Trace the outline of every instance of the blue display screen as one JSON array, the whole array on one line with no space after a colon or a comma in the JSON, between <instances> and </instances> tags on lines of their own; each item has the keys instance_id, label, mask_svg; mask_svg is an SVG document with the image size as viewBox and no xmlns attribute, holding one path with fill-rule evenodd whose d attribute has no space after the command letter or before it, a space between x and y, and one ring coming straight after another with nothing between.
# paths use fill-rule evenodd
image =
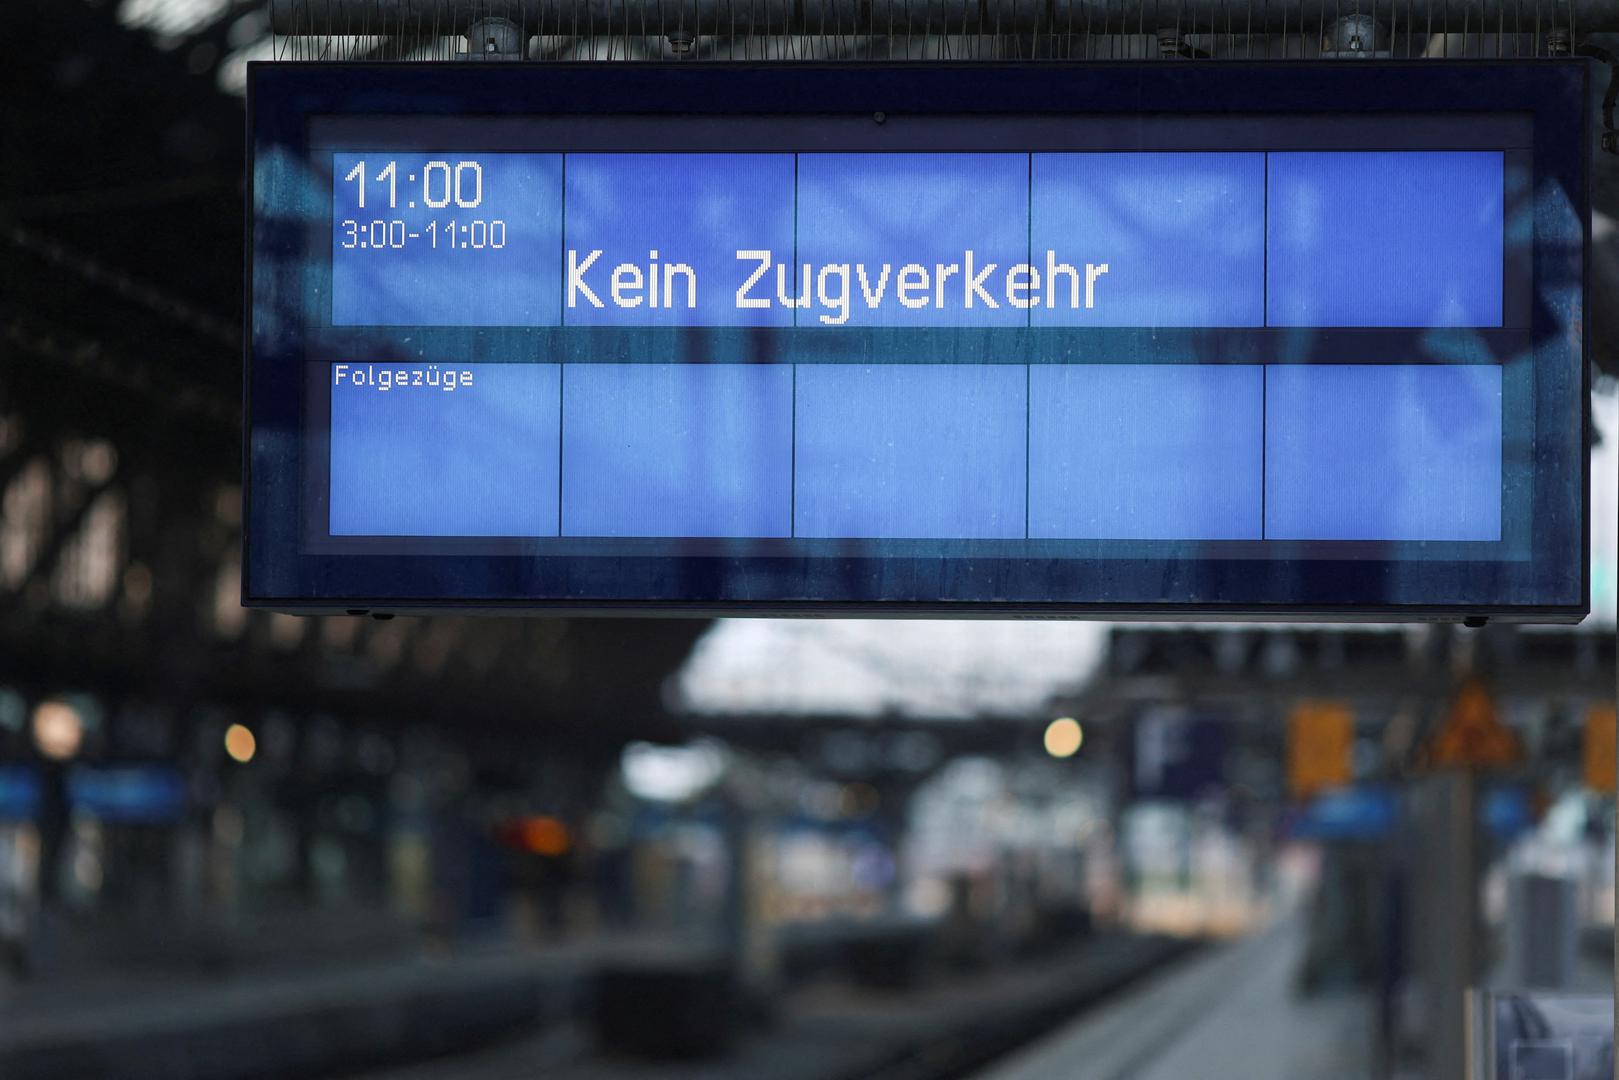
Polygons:
<instances>
[{"instance_id":1,"label":"blue display screen","mask_svg":"<svg viewBox=\"0 0 1619 1080\"><path fill-rule=\"evenodd\" d=\"M334 153L332 323L339 326L1030 327L1500 327L1503 319L1505 151L1326 151L1322 152L786 153Z\"/></svg>"},{"instance_id":2,"label":"blue display screen","mask_svg":"<svg viewBox=\"0 0 1619 1080\"><path fill-rule=\"evenodd\" d=\"M1501 366L1431 363L1195 365L1088 363L957 363L902 347L870 364L713 364L698 356L667 363L422 365L332 365L331 530L334 535L1009 539L1500 540L1502 452ZM1209 153L391 154L333 152L333 325L929 327L1343 325L1500 327L1504 254L1505 151ZM1345 212L1369 224L1343 230Z\"/></svg>"},{"instance_id":3,"label":"blue display screen","mask_svg":"<svg viewBox=\"0 0 1619 1080\"><path fill-rule=\"evenodd\" d=\"M524 107L521 93L490 114L494 83L543 99L547 74L440 73L427 109L358 107L342 84L304 67L258 72L299 106L260 92L255 154L254 387L275 367L276 423L254 406L253 431L292 439L251 442L250 497L288 546L248 569L250 598L384 607L488 601L581 607L996 607L1484 610L1563 615L1583 604L1580 287L1584 250L1582 164L1547 160L1546 133L1568 123L1569 78L1519 70L1470 113L1436 114L1410 68L1372 64L1362 77L1411 86L1411 113L1323 113L1307 106L1336 76L1240 69L1225 109L1144 109L1115 88L1090 113L984 115L928 76L892 73L916 107L779 116L749 104L770 76L737 76L697 107L690 79L602 76L612 87L573 111ZM1139 102L1183 92L1150 68L1128 67ZM661 87L674 94L660 118L610 103ZM407 102L415 75L393 71L373 101ZM1302 90L1295 116L1259 91ZM858 99L859 75L815 74Z\"/></svg>"}]
</instances>

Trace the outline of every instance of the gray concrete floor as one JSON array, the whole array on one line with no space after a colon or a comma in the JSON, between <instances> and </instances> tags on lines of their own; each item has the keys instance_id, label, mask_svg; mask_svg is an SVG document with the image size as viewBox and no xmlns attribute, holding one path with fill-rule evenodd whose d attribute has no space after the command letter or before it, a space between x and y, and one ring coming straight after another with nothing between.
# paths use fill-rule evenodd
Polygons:
<instances>
[{"instance_id":1,"label":"gray concrete floor","mask_svg":"<svg viewBox=\"0 0 1619 1080\"><path fill-rule=\"evenodd\" d=\"M1293 978L1304 943L1304 920L1292 915L1263 933L1200 956L1171 972L1150 979L1109 1004L985 1071L977 1080L1275 1080L1367 1080L1372 1074L1375 1015L1368 996L1347 991L1300 999L1294 991Z\"/></svg>"}]
</instances>

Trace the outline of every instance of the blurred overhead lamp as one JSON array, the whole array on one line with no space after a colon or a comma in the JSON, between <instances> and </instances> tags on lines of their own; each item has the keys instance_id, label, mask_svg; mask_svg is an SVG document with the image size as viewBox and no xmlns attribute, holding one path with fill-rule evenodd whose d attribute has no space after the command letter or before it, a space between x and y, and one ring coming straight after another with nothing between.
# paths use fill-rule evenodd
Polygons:
<instances>
[{"instance_id":1,"label":"blurred overhead lamp","mask_svg":"<svg viewBox=\"0 0 1619 1080\"><path fill-rule=\"evenodd\" d=\"M72 705L62 700L47 700L36 707L32 719L32 733L35 744L41 754L48 759L59 762L70 760L78 754L83 742L84 726L80 712Z\"/></svg>"},{"instance_id":2,"label":"blurred overhead lamp","mask_svg":"<svg viewBox=\"0 0 1619 1080\"><path fill-rule=\"evenodd\" d=\"M1061 717L1050 722L1045 730L1044 745L1046 751L1052 758L1065 759L1074 756L1083 745L1083 730L1078 721L1070 717Z\"/></svg>"},{"instance_id":3,"label":"blurred overhead lamp","mask_svg":"<svg viewBox=\"0 0 1619 1080\"><path fill-rule=\"evenodd\" d=\"M250 762L256 754L256 738L252 731L244 725L235 722L226 729L224 743L227 754L236 762L244 764Z\"/></svg>"}]
</instances>

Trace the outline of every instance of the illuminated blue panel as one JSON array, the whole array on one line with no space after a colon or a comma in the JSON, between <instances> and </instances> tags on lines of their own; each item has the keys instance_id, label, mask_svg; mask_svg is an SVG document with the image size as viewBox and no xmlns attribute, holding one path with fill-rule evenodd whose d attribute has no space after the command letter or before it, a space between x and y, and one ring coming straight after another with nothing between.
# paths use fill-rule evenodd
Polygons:
<instances>
[{"instance_id":1,"label":"illuminated blue panel","mask_svg":"<svg viewBox=\"0 0 1619 1080\"><path fill-rule=\"evenodd\" d=\"M790 532L792 464L792 368L785 365L569 364L564 375L563 532L574 536L786 537Z\"/></svg>"},{"instance_id":2,"label":"illuminated blue panel","mask_svg":"<svg viewBox=\"0 0 1619 1080\"><path fill-rule=\"evenodd\" d=\"M159 824L173 822L181 817L187 804L187 783L178 770L165 765L145 764L118 766L75 766L68 772L67 783L69 800L75 810L105 822L132 824Z\"/></svg>"},{"instance_id":3,"label":"illuminated blue panel","mask_svg":"<svg viewBox=\"0 0 1619 1080\"><path fill-rule=\"evenodd\" d=\"M445 153L338 153L333 155L332 322L336 325L441 326L517 326L556 325L560 317L562 156L554 154ZM365 207L359 206L360 184L344 179L362 160L365 164ZM393 180L377 180L392 162ZM428 201L448 203L433 209Z\"/></svg>"},{"instance_id":4,"label":"illuminated blue panel","mask_svg":"<svg viewBox=\"0 0 1619 1080\"><path fill-rule=\"evenodd\" d=\"M798 326L1026 326L1027 313L1007 302L1006 271L1028 257L1028 154L870 154L802 154L798 166L798 263L809 263L815 271L808 306L798 312ZM989 300L975 292L969 309L965 252L972 250L975 278L995 264L979 285ZM831 300L842 288L834 270L822 287L821 267L846 266L848 278L847 305ZM788 296L803 294L802 267L788 277ZM915 307L901 301L901 285L907 281L913 286L904 295ZM916 287L925 274L927 289Z\"/></svg>"},{"instance_id":5,"label":"illuminated blue panel","mask_svg":"<svg viewBox=\"0 0 1619 1080\"><path fill-rule=\"evenodd\" d=\"M41 780L32 767L24 765L0 765L0 822L31 821L37 813L41 797Z\"/></svg>"},{"instance_id":6,"label":"illuminated blue panel","mask_svg":"<svg viewBox=\"0 0 1619 1080\"><path fill-rule=\"evenodd\" d=\"M800 365L797 376L795 525L798 537L932 538L1022 538L1025 534L1026 368L1012 365Z\"/></svg>"},{"instance_id":7,"label":"illuminated blue panel","mask_svg":"<svg viewBox=\"0 0 1619 1080\"><path fill-rule=\"evenodd\" d=\"M1280 365L1267 368L1266 535L1268 539L1347 540L1498 540L1501 534L1502 466L1502 372L1496 365Z\"/></svg>"},{"instance_id":8,"label":"illuminated blue panel","mask_svg":"<svg viewBox=\"0 0 1619 1080\"><path fill-rule=\"evenodd\" d=\"M1256 153L1038 153L1032 158L1032 261L1042 277L1040 301L1031 312L1034 326L1260 326L1264 322L1265 196L1265 155ZM1087 271L1087 264L1107 267L1105 275Z\"/></svg>"},{"instance_id":9,"label":"illuminated blue panel","mask_svg":"<svg viewBox=\"0 0 1619 1080\"><path fill-rule=\"evenodd\" d=\"M1276 326L1378 326L1401 327L1495 326L1502 324L1504 158L1501 152L1356 152L1270 153L1268 319Z\"/></svg>"},{"instance_id":10,"label":"illuminated blue panel","mask_svg":"<svg viewBox=\"0 0 1619 1080\"><path fill-rule=\"evenodd\" d=\"M1262 519L1262 369L1256 365L1080 365L1033 365L1030 389L1029 536L1041 538L1135 539L1259 539Z\"/></svg>"},{"instance_id":11,"label":"illuminated blue panel","mask_svg":"<svg viewBox=\"0 0 1619 1080\"><path fill-rule=\"evenodd\" d=\"M569 154L566 166L566 244L582 265L596 249L603 253L568 284L587 286L603 306L598 310L580 288L567 288L563 321L572 325L791 326L793 310L777 303L763 309L738 307L736 291L756 263L737 260L738 250L771 251L775 259L791 263L793 247L794 158L789 154ZM634 269L625 273L618 301L612 294L613 270L622 263ZM657 306L652 306L652 252L657 251ZM692 269L691 277L668 270L676 263Z\"/></svg>"},{"instance_id":12,"label":"illuminated blue panel","mask_svg":"<svg viewBox=\"0 0 1619 1080\"><path fill-rule=\"evenodd\" d=\"M544 536L557 534L560 391L558 365L514 364L439 365L435 371L419 364L335 365L331 404L330 528L333 535L452 536ZM401 371L412 384L416 372L440 378L440 387L399 385ZM453 392L441 389L444 372L463 373ZM471 385L463 385L464 373L471 373Z\"/></svg>"}]
</instances>

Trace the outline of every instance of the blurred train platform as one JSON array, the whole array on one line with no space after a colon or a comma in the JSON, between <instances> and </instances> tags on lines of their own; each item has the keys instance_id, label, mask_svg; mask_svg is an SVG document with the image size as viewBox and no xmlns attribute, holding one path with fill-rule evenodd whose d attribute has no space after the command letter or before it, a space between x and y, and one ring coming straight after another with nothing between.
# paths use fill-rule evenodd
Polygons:
<instances>
[{"instance_id":1,"label":"blurred train platform","mask_svg":"<svg viewBox=\"0 0 1619 1080\"><path fill-rule=\"evenodd\" d=\"M601 1048L583 1024L560 1025L482 1052L365 1074L356 1080L518 1080L539 1076L560 1080L746 1080L766 1076L788 1080L920 1080L958 1076L1149 975L1187 957L1198 947L1190 940L1158 936L1107 934L1026 963L973 973L946 973L913 989L898 991L822 981L787 996L771 1022L739 1038L726 1055L685 1060L652 1060Z\"/></svg>"},{"instance_id":2,"label":"blurred train platform","mask_svg":"<svg viewBox=\"0 0 1619 1080\"><path fill-rule=\"evenodd\" d=\"M0 1007L0 1075L9 1080L103 1076L168 1080L357 1075L369 1080L504 1077L800 1076L810 1078L953 1075L1023 1042L1195 948L1190 940L1149 935L1104 932L1036 958L969 971L928 968L925 979L910 987L860 987L848 972L823 972L776 995L768 1023L736 1032L725 1053L684 1062L600 1051L598 998L604 972L654 964L661 957L706 954L665 938L619 935L539 947L489 939L436 954L386 955L279 966L272 963L212 976L199 972L47 980L7 991ZM816 951L836 956L839 943L817 940Z\"/></svg>"},{"instance_id":3,"label":"blurred train platform","mask_svg":"<svg viewBox=\"0 0 1619 1080\"><path fill-rule=\"evenodd\" d=\"M1298 993L1297 977L1307 941L1306 919L1298 913L1284 918L1268 930L1207 953L1174 970L1145 980L1101 1009L1031 1045L983 1073L977 1080L1178 1080L1194 1076L1202 1080L1346 1080L1374 1075L1375 1004L1369 992L1346 990L1304 997Z\"/></svg>"},{"instance_id":4,"label":"blurred train platform","mask_svg":"<svg viewBox=\"0 0 1619 1080\"><path fill-rule=\"evenodd\" d=\"M214 971L174 966L160 973L148 967L33 980L0 988L0 1075L12 1080L71 1077L161 1078L329 1075L334 1069L443 1052L475 1039L495 1037L516 1027L566 1015L594 957L591 945L514 949L507 941L488 941L437 954L415 950L355 954L336 947L324 962L308 957L278 964L271 959Z\"/></svg>"},{"instance_id":5,"label":"blurred train platform","mask_svg":"<svg viewBox=\"0 0 1619 1080\"><path fill-rule=\"evenodd\" d=\"M1306 993L1300 979L1311 944L1308 911L1301 908L1282 917L1268 929L1197 956L1186 963L1146 978L1098 1009L1019 1050L973 1078L985 1080L1200 1080L1362 1080L1370 1075L1392 1080L1415 1080L1425 1074L1409 1052L1394 1061L1381 1060L1377 991L1353 986ZM1591 994L1612 993L1612 973L1599 949L1583 952L1568 989Z\"/></svg>"}]
</instances>

